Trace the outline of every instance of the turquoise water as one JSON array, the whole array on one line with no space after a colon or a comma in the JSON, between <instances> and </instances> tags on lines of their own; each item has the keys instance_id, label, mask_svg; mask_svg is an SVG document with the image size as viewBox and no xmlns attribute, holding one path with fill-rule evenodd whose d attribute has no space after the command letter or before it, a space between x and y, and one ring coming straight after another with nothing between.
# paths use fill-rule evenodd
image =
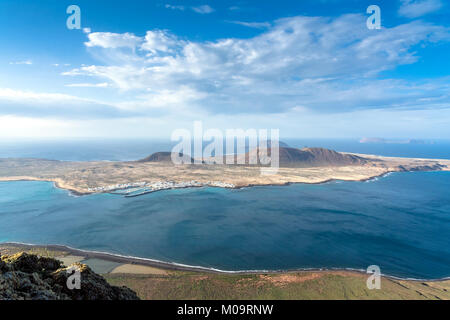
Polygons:
<instances>
[{"instance_id":1,"label":"turquoise water","mask_svg":"<svg viewBox=\"0 0 450 320\"><path fill-rule=\"evenodd\" d=\"M126 198L116 195L104 194L74 197L46 182L0 182L0 241L12 241L41 244L62 244L81 249L101 251L226 270L252 270L312 268L349 268L364 269L373 264L379 265L383 273L401 277L426 278L441 278L450 276L450 172L418 172L414 173L397 173L371 182L336 182L318 185L299 184L279 187L270 186L231 190L209 188L162 191L135 198Z\"/></svg>"}]
</instances>

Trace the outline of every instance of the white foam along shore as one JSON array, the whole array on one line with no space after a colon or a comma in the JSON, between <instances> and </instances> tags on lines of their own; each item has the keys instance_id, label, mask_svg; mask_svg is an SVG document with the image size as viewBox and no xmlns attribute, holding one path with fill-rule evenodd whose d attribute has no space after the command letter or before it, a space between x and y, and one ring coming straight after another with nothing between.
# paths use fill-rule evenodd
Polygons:
<instances>
[{"instance_id":1,"label":"white foam along shore","mask_svg":"<svg viewBox=\"0 0 450 320\"><path fill-rule=\"evenodd\" d=\"M190 265L174 262L167 262L155 259L116 254L102 251L78 249L66 245L58 244L34 244L18 242L0 242L0 245L33 248L44 248L50 250L66 251L70 254L103 260L127 264L134 264L172 270L201 272L225 274L274 274L294 272L316 272L339 271L346 271L366 274L366 270L357 268L345 267L328 267L306 268L278 269L265 269L243 270L225 270L216 268ZM399 280L436 282L450 280L450 276L441 278L434 278L430 279L424 278L400 277L382 273L381 276L392 279Z\"/></svg>"}]
</instances>

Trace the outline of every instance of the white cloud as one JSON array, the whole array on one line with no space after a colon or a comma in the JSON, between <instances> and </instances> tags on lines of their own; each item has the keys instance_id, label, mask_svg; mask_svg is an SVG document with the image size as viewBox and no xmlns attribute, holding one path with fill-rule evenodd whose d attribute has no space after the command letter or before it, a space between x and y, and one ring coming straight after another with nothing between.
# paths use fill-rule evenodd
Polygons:
<instances>
[{"instance_id":1,"label":"white cloud","mask_svg":"<svg viewBox=\"0 0 450 320\"><path fill-rule=\"evenodd\" d=\"M401 6L399 9L399 14L406 17L411 18L416 18L436 11L440 9L443 5L442 0L401 0Z\"/></svg>"},{"instance_id":2,"label":"white cloud","mask_svg":"<svg viewBox=\"0 0 450 320\"><path fill-rule=\"evenodd\" d=\"M91 33L91 28L87 27L85 27L84 29L83 27L83 32L87 34Z\"/></svg>"},{"instance_id":3,"label":"white cloud","mask_svg":"<svg viewBox=\"0 0 450 320\"><path fill-rule=\"evenodd\" d=\"M8 88L0 88L0 99L12 101L35 101L39 104L39 101L47 101L50 103L57 102L74 100L76 98L70 95L55 93L37 93L30 91L15 90Z\"/></svg>"},{"instance_id":4,"label":"white cloud","mask_svg":"<svg viewBox=\"0 0 450 320\"><path fill-rule=\"evenodd\" d=\"M271 24L267 22L252 22L234 21L227 21L227 22L236 24L248 27L253 28L261 29L268 28L272 25Z\"/></svg>"},{"instance_id":5,"label":"white cloud","mask_svg":"<svg viewBox=\"0 0 450 320\"><path fill-rule=\"evenodd\" d=\"M203 5L199 6L191 7L193 11L194 11L200 14L209 14L215 11L213 8L208 5Z\"/></svg>"},{"instance_id":6,"label":"white cloud","mask_svg":"<svg viewBox=\"0 0 450 320\"><path fill-rule=\"evenodd\" d=\"M158 51L164 53L171 53L178 45L176 37L175 37L166 31L162 30L155 30L153 31L147 31L145 38L143 42L140 47L143 50L151 52L152 54L156 54Z\"/></svg>"},{"instance_id":7,"label":"white cloud","mask_svg":"<svg viewBox=\"0 0 450 320\"><path fill-rule=\"evenodd\" d=\"M109 84L105 82L103 83L81 83L67 84L64 86L69 87L87 87L100 88L104 88L109 87Z\"/></svg>"},{"instance_id":8,"label":"white cloud","mask_svg":"<svg viewBox=\"0 0 450 320\"><path fill-rule=\"evenodd\" d=\"M178 10L183 11L185 10L185 6L177 5L173 5L167 4L166 3L165 8L174 10Z\"/></svg>"},{"instance_id":9,"label":"white cloud","mask_svg":"<svg viewBox=\"0 0 450 320\"><path fill-rule=\"evenodd\" d=\"M45 93L12 89L8 88L0 88L0 115L7 115L23 117L50 118L112 118L121 116L125 116L117 107L91 99L87 99L65 94L57 93Z\"/></svg>"},{"instance_id":10,"label":"white cloud","mask_svg":"<svg viewBox=\"0 0 450 320\"><path fill-rule=\"evenodd\" d=\"M133 34L129 33L120 34L107 32L95 32L93 33L89 33L88 36L89 41L84 44L88 47L116 48L121 48L125 47L128 48L135 49L138 43L142 42L142 38L138 37Z\"/></svg>"},{"instance_id":11,"label":"white cloud","mask_svg":"<svg viewBox=\"0 0 450 320\"><path fill-rule=\"evenodd\" d=\"M145 67L125 64L120 66L98 66L92 65L74 69L70 71L62 73L62 75L71 76L84 76L97 77L103 79L107 79L116 87L122 90L141 89L146 89L148 80L148 72Z\"/></svg>"},{"instance_id":12,"label":"white cloud","mask_svg":"<svg viewBox=\"0 0 450 320\"><path fill-rule=\"evenodd\" d=\"M0 88L0 121L11 119L37 119L32 126L38 130L47 122L38 120L63 119L68 122L79 121L73 130L80 130L80 134L96 134L96 128L101 128L105 134L111 126L121 126L120 132L148 134L150 122L153 130L170 131L169 126L188 127L195 119L208 119L208 127L247 126L257 123L261 127L282 127L284 134L294 134L301 128L313 136L323 134L316 128L328 128L324 136L334 131L350 135L360 130L359 136L376 136L379 129L394 132L397 127L408 133L408 119L419 125L418 117L424 118L422 128L434 132L450 132L443 125L450 117L450 78L411 81L379 77L381 71L394 69L400 65L414 63L418 58L417 47L428 43L450 40L450 30L428 23L417 21L373 32L365 27L366 16L360 15L345 15L337 18L309 17L294 17L278 20L254 37L245 39L229 38L212 41L190 41L165 30L150 30L143 37L129 33L89 33L86 45L95 58L100 58L102 63L77 67L61 74L76 80L65 87L87 87L98 88L99 95L112 93L107 102L58 93L46 93ZM386 121L380 125L384 117L396 117L400 121ZM353 127L355 121L362 124Z\"/></svg>"},{"instance_id":13,"label":"white cloud","mask_svg":"<svg viewBox=\"0 0 450 320\"><path fill-rule=\"evenodd\" d=\"M8 63L11 65L32 65L32 61L30 60L25 60L23 61L15 61Z\"/></svg>"},{"instance_id":14,"label":"white cloud","mask_svg":"<svg viewBox=\"0 0 450 320\"><path fill-rule=\"evenodd\" d=\"M448 78L412 81L381 77L379 73L418 61L421 48L430 43L450 41L450 32L447 28L420 21L374 31L366 28L366 15L345 15L337 18L311 17L291 17L274 21L256 36L244 39L228 38L211 41L191 41L165 30L150 30L143 36L126 33L95 32L87 34L86 48L100 63L79 66L61 74L76 80L66 86L102 88L98 92L105 95L112 103L65 94L47 93L0 88L0 133L66 135L71 133L89 136L106 136L112 133L147 136L154 133L167 135L175 127L190 127L193 120L206 119L209 128L250 127L283 128L283 135L330 136L330 132L342 136L378 136L380 131L394 138L398 132L412 136L418 131L425 135L444 136L450 134L450 82Z\"/></svg>"},{"instance_id":15,"label":"white cloud","mask_svg":"<svg viewBox=\"0 0 450 320\"><path fill-rule=\"evenodd\" d=\"M209 42L197 42L181 39L167 31L149 30L144 38L131 34L91 33L87 45L93 49L99 47L106 50L101 56L110 58L105 65L83 66L64 73L69 76L88 76L110 83L124 92L132 91L136 99L127 101L128 107L135 102L141 110L162 106L197 109L202 108L209 113L275 113L286 112L299 105L318 112L341 112L362 108L416 107L427 104L423 98L443 97L435 107L447 106L450 98L444 94L448 88L444 81L435 80L424 83L377 78L380 72L416 62L418 57L414 47L419 44L423 46L429 42L450 41L449 29L418 21L373 32L364 27L366 18L362 15L346 15L336 18L308 17L295 17L276 20L271 27L257 36L247 39L230 38ZM133 51L123 52L120 48L132 47Z\"/></svg>"},{"instance_id":16,"label":"white cloud","mask_svg":"<svg viewBox=\"0 0 450 320\"><path fill-rule=\"evenodd\" d=\"M178 88L177 90L159 90L155 92L151 90L147 90L147 93L141 94L130 101L121 102L116 105L121 109L124 110L139 112L145 111L147 114L156 115L154 114L161 115L169 112L179 116L187 114L191 116L202 110L196 110L195 102L206 97L207 93L198 92L187 86Z\"/></svg>"},{"instance_id":17,"label":"white cloud","mask_svg":"<svg viewBox=\"0 0 450 320\"><path fill-rule=\"evenodd\" d=\"M192 6L188 7L181 5L177 5L165 4L165 8L172 10L184 11L187 9L189 9L197 13L202 14L207 14L211 13L215 11L212 7L208 5Z\"/></svg>"}]
</instances>

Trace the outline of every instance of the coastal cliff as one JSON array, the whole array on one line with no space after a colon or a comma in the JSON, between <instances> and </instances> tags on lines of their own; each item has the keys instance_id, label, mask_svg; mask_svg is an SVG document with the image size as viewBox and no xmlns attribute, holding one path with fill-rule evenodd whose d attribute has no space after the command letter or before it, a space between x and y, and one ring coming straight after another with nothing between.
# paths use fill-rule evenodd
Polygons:
<instances>
[{"instance_id":1,"label":"coastal cliff","mask_svg":"<svg viewBox=\"0 0 450 320\"><path fill-rule=\"evenodd\" d=\"M0 300L139 300L135 292L125 287L110 286L102 276L95 273L87 266L80 263L76 263L68 267L64 266L61 261L51 258L21 252L13 255L2 255L0 261ZM67 286L67 281L72 272L67 272L69 269L78 271L81 277L81 282L80 289L69 289Z\"/></svg>"}]
</instances>

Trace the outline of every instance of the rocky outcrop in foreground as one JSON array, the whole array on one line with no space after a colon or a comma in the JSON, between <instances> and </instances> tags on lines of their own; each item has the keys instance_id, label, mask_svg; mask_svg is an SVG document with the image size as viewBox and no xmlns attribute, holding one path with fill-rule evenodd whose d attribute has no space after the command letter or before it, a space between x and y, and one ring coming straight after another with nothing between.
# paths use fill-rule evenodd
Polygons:
<instances>
[{"instance_id":1,"label":"rocky outcrop in foreground","mask_svg":"<svg viewBox=\"0 0 450 320\"><path fill-rule=\"evenodd\" d=\"M21 300L25 299L30 300L138 300L136 293L125 287L117 287L109 285L104 278L93 272L87 265L76 263L68 267L63 266L61 261L53 259L25 253L24 252L9 256L5 255L0 258L0 300ZM69 290L68 281L67 279L76 273L80 275L79 289L75 288ZM70 278L69 282L72 283Z\"/></svg>"}]
</instances>

